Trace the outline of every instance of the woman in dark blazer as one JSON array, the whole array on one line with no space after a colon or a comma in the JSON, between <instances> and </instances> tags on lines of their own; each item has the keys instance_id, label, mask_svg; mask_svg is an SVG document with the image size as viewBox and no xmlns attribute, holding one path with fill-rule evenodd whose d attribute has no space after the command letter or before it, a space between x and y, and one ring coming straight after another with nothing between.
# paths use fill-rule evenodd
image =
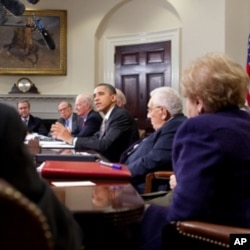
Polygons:
<instances>
[{"instance_id":1,"label":"woman in dark blazer","mask_svg":"<svg viewBox=\"0 0 250 250\"><path fill-rule=\"evenodd\" d=\"M161 249L162 229L172 222L183 220L199 220L228 225L250 228L250 129L250 114L241 108L244 104L249 79L243 68L225 55L217 54L208 54L193 62L184 72L181 83L183 88L183 94L187 99L187 110L189 117L179 128L174 139L173 148L173 168L177 183L173 191L172 201L168 207L153 205L149 205L140 225L138 244L140 250L151 249L157 250ZM164 234L164 240L171 236Z\"/></svg>"}]
</instances>

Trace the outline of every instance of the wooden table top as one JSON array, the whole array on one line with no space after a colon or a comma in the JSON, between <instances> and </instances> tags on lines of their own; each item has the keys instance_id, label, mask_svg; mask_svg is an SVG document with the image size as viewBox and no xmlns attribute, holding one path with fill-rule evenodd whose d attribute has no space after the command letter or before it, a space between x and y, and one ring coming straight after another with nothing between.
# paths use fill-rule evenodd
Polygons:
<instances>
[{"instance_id":1,"label":"wooden table top","mask_svg":"<svg viewBox=\"0 0 250 250\"><path fill-rule=\"evenodd\" d=\"M99 184L91 186L62 187L52 186L52 188L58 198L74 215L79 216L83 215L94 216L98 215L101 220L105 221L110 223L117 224L131 223L136 221L142 214L144 210L144 202L140 195L136 191L131 184L114 183L112 184Z\"/></svg>"}]
</instances>

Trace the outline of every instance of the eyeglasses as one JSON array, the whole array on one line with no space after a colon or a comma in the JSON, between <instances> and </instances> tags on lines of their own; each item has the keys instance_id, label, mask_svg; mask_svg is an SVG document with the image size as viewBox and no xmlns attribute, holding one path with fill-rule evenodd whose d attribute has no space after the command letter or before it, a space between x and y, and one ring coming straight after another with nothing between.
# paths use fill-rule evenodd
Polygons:
<instances>
[{"instance_id":1,"label":"eyeglasses","mask_svg":"<svg viewBox=\"0 0 250 250\"><path fill-rule=\"evenodd\" d=\"M163 107L159 106L155 106L157 107L148 108L147 111L149 113L151 113L154 109L161 108Z\"/></svg>"},{"instance_id":2,"label":"eyeglasses","mask_svg":"<svg viewBox=\"0 0 250 250\"><path fill-rule=\"evenodd\" d=\"M70 107L64 107L64 108L57 110L60 112L62 112L68 109Z\"/></svg>"}]
</instances>

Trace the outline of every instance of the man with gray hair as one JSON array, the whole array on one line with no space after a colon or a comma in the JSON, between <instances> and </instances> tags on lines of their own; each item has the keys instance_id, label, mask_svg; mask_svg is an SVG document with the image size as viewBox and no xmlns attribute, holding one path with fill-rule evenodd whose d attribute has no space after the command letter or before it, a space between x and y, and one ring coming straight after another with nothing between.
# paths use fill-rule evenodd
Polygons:
<instances>
[{"instance_id":1,"label":"man with gray hair","mask_svg":"<svg viewBox=\"0 0 250 250\"><path fill-rule=\"evenodd\" d=\"M126 97L122 91L120 89L116 88L117 98L117 105L120 107L124 107L126 105L127 101Z\"/></svg>"},{"instance_id":2,"label":"man with gray hair","mask_svg":"<svg viewBox=\"0 0 250 250\"><path fill-rule=\"evenodd\" d=\"M93 103L93 99L92 95L88 94L80 94L76 97L75 102L75 109L78 116L79 117L76 123L76 127L75 129L71 131L71 135L74 136L81 137L92 136L95 132L99 131L102 121L102 117L99 112L95 111L94 108ZM58 124L57 127L58 127L58 131L62 131L66 128L61 124Z\"/></svg>"},{"instance_id":3,"label":"man with gray hair","mask_svg":"<svg viewBox=\"0 0 250 250\"><path fill-rule=\"evenodd\" d=\"M70 132L74 130L75 129L77 125L78 116L74 111L73 113L73 108L70 102L63 100L58 105L58 112L60 113L60 117L57 121L64 125Z\"/></svg>"},{"instance_id":4,"label":"man with gray hair","mask_svg":"<svg viewBox=\"0 0 250 250\"><path fill-rule=\"evenodd\" d=\"M132 183L139 193L143 193L145 188L145 178L148 173L151 172L163 170L172 170L172 144L174 136L179 126L187 119L182 112L183 107L181 99L177 91L169 87L159 87L150 92L150 99L148 102L148 111L147 116L151 121L152 126L155 131L138 144L134 145L125 151L122 156L120 161L127 165L132 175L131 183ZM167 189L167 184L165 180L165 184L153 187L153 191L163 190Z\"/></svg>"}]
</instances>

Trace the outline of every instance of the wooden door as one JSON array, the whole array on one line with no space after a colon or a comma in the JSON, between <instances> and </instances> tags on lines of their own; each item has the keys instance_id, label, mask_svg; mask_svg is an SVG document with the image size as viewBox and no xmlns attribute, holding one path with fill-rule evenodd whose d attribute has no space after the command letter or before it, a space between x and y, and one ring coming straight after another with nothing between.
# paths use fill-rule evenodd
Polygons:
<instances>
[{"instance_id":1,"label":"wooden door","mask_svg":"<svg viewBox=\"0 0 250 250\"><path fill-rule=\"evenodd\" d=\"M122 46L117 46L115 50L115 86L125 93L127 100L126 108L128 109L137 121L139 129L145 129L148 134L153 131L151 124L147 116L147 106L150 91L157 87L164 86L171 86L171 41L164 42L161 42L146 44Z\"/></svg>"}]
</instances>

